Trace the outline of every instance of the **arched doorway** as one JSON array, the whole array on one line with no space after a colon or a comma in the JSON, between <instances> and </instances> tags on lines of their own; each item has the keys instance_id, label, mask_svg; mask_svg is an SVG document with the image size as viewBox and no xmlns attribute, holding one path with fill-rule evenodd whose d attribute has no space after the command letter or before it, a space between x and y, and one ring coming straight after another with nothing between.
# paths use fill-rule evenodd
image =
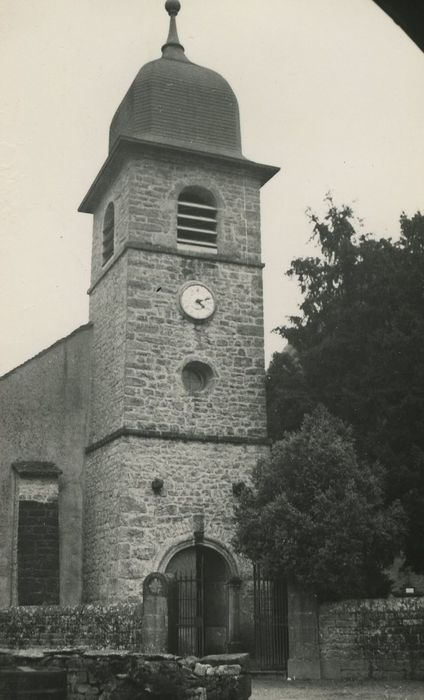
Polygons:
<instances>
[{"instance_id":1,"label":"arched doorway","mask_svg":"<svg viewBox=\"0 0 424 700\"><path fill-rule=\"evenodd\" d=\"M229 638L229 602L230 588L229 581L230 575L228 566L223 556L213 549L203 545L194 545L181 550L175 554L166 567L166 573L175 576L174 592L170 625L170 645L173 652L182 655L194 655L201 656L205 654L222 653L227 650Z\"/></svg>"}]
</instances>

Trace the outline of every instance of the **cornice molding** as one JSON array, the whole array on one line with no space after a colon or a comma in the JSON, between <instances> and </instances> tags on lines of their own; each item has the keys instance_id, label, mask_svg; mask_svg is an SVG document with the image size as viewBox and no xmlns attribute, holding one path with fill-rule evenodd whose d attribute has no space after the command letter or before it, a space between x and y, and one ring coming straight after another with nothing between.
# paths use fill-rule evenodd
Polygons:
<instances>
[{"instance_id":1,"label":"cornice molding","mask_svg":"<svg viewBox=\"0 0 424 700\"><path fill-rule=\"evenodd\" d=\"M266 265L261 262L250 262L237 259L227 256L219 254L214 255L198 253L184 252L162 246L154 246L144 243L136 241L128 241L122 247L116 255L110 262L101 272L96 280L87 291L87 294L90 294L109 271L118 261L127 250L138 250L150 253L175 256L183 258L216 263L216 262L251 268L263 269Z\"/></svg>"},{"instance_id":2,"label":"cornice molding","mask_svg":"<svg viewBox=\"0 0 424 700\"><path fill-rule=\"evenodd\" d=\"M261 445L266 446L271 445L271 440L266 437L261 438L236 436L202 435L197 435L183 433L134 429L126 427L123 427L90 444L86 448L86 454L89 454L104 446L121 438L128 437L162 440L189 442L242 445Z\"/></svg>"},{"instance_id":3,"label":"cornice molding","mask_svg":"<svg viewBox=\"0 0 424 700\"><path fill-rule=\"evenodd\" d=\"M262 186L276 174L280 171L279 167L258 163L242 157L240 158L211 153L193 149L185 148L181 146L120 136L108 157L104 163L77 211L85 213L93 213L97 203L103 194L104 189L110 182L116 170L120 168L126 158L132 155L141 154L151 154L162 153L170 156L174 155L212 162L229 166L239 170L247 171L257 175Z\"/></svg>"}]
</instances>

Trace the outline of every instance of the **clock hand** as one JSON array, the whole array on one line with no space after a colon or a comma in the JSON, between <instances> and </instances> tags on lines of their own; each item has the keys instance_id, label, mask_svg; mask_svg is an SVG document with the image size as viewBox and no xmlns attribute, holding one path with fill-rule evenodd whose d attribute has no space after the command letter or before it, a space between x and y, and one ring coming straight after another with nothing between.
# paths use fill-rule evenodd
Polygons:
<instances>
[{"instance_id":1,"label":"clock hand","mask_svg":"<svg viewBox=\"0 0 424 700\"><path fill-rule=\"evenodd\" d=\"M200 299L196 299L196 302L195 303L199 305L203 308L205 308L203 302L202 304L202 300Z\"/></svg>"}]
</instances>

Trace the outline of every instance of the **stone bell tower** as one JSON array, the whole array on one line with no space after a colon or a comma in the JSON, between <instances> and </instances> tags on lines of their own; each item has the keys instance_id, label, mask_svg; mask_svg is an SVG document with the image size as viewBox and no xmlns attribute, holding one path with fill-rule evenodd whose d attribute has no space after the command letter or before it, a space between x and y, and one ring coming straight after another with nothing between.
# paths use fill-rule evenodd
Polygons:
<instances>
[{"instance_id":1,"label":"stone bell tower","mask_svg":"<svg viewBox=\"0 0 424 700\"><path fill-rule=\"evenodd\" d=\"M175 561L201 542L205 552L221 559L225 578L237 582L242 596L249 591L250 564L236 556L232 548L233 484L248 479L252 467L268 452L265 406L259 190L279 169L250 161L242 156L237 98L226 81L216 72L196 65L187 58L176 31L177 0L167 0L171 28L160 58L142 67L117 110L110 127L109 155L79 209L94 216L90 313L93 330L91 399L85 469L84 522L84 599L114 602L141 599L144 576L153 571L177 570ZM234 633L232 622L225 622L227 640ZM242 616L238 633L250 624Z\"/></svg>"}]
</instances>

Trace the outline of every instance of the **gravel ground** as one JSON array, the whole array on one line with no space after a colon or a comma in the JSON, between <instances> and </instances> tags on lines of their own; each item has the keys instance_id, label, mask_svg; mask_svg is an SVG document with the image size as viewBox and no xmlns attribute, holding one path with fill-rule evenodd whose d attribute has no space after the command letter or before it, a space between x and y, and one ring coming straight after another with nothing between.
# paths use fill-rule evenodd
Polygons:
<instances>
[{"instance_id":1,"label":"gravel ground","mask_svg":"<svg viewBox=\"0 0 424 700\"><path fill-rule=\"evenodd\" d=\"M324 700L328 699L333 700L341 699L346 700L353 698L360 700L424 700L424 682L414 681L346 682L333 682L329 681L311 682L300 681L290 682L284 679L258 679L254 678L252 683L253 687L251 700Z\"/></svg>"}]
</instances>

